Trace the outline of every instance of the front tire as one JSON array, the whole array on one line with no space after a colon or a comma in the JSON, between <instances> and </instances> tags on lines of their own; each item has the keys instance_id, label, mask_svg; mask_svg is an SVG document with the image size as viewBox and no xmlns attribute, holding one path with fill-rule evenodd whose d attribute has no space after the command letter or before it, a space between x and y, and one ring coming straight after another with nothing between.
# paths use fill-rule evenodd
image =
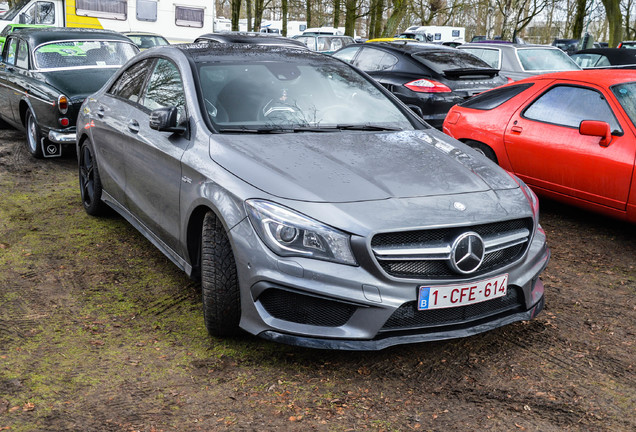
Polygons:
<instances>
[{"instance_id":1,"label":"front tire","mask_svg":"<svg viewBox=\"0 0 636 432\"><path fill-rule=\"evenodd\" d=\"M204 322L209 334L215 336L230 336L238 334L241 311L236 264L229 239L222 224L214 213L210 211L204 217L202 232L201 257L201 281Z\"/></svg>"},{"instance_id":2,"label":"front tire","mask_svg":"<svg viewBox=\"0 0 636 432\"><path fill-rule=\"evenodd\" d=\"M88 140L84 140L80 148L79 159L79 182L82 202L86 213L92 216L98 216L104 214L106 206L102 200L102 187L100 178L93 152L90 146Z\"/></svg>"},{"instance_id":3,"label":"front tire","mask_svg":"<svg viewBox=\"0 0 636 432\"><path fill-rule=\"evenodd\" d=\"M41 145L42 138L39 127L31 110L29 109L26 114L26 140L27 148L33 157L38 158L38 159L43 158L42 146Z\"/></svg>"}]
</instances>

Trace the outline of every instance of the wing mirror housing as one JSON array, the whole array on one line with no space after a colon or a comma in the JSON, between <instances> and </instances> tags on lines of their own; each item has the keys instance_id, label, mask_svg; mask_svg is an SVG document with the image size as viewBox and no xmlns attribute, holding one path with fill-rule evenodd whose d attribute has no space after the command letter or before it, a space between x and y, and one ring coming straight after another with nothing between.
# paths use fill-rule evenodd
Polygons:
<instances>
[{"instance_id":1,"label":"wing mirror housing","mask_svg":"<svg viewBox=\"0 0 636 432\"><path fill-rule=\"evenodd\" d=\"M178 111L177 107L172 106L170 107L165 107L154 110L150 113L149 122L149 127L152 129L163 132L184 133L186 128L177 124L178 116Z\"/></svg>"},{"instance_id":2,"label":"wing mirror housing","mask_svg":"<svg viewBox=\"0 0 636 432\"><path fill-rule=\"evenodd\" d=\"M579 133L582 135L600 137L599 145L603 147L608 147L612 139L611 130L610 126L607 122L591 120L585 120L581 122L579 128Z\"/></svg>"}]
</instances>

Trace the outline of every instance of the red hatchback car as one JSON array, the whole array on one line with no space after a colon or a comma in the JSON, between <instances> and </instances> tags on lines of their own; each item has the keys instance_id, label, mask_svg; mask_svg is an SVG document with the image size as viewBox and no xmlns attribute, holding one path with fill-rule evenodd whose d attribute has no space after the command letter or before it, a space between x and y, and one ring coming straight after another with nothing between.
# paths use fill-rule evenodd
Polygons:
<instances>
[{"instance_id":1,"label":"red hatchback car","mask_svg":"<svg viewBox=\"0 0 636 432\"><path fill-rule=\"evenodd\" d=\"M636 156L636 71L611 69L562 72L528 78L484 93L451 108L443 124L445 133L471 146L523 180L539 194L636 223L636 176L634 167Z\"/></svg>"}]
</instances>

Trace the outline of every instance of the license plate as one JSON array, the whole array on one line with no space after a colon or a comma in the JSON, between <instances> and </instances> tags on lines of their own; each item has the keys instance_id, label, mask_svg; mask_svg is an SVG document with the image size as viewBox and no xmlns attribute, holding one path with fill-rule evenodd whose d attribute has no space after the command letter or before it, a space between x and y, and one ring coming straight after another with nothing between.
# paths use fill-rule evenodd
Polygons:
<instances>
[{"instance_id":1,"label":"license plate","mask_svg":"<svg viewBox=\"0 0 636 432\"><path fill-rule=\"evenodd\" d=\"M448 308L469 305L505 296L507 291L508 273L494 278L475 282L455 285L437 286L420 286L418 290L418 309L422 310Z\"/></svg>"}]
</instances>

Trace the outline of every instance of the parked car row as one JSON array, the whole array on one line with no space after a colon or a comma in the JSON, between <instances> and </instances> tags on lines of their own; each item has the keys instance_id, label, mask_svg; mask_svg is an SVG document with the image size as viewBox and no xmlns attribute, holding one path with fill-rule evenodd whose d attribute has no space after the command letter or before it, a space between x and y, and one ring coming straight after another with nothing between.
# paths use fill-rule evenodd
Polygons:
<instances>
[{"instance_id":1,"label":"parked car row","mask_svg":"<svg viewBox=\"0 0 636 432\"><path fill-rule=\"evenodd\" d=\"M544 289L539 277L551 257L540 222L537 192L636 222L635 161L636 76L627 69L607 79L600 70L543 74L510 83L496 68L464 50L404 41L349 45L330 56L310 51L305 45L269 37L202 35L195 44L158 46L141 52L126 36L97 30L27 29L10 34L1 55L0 90L8 97L0 117L16 127L26 127L28 148L35 157L57 155L62 143L76 144L81 200L88 215L99 216L109 207L117 211L188 275L201 282L204 321L210 335L224 336L243 331L274 341L314 348L372 350L394 345L467 336L535 317L544 308ZM532 58L533 46L515 48L517 58ZM445 135L421 119L428 115L431 123L444 128Z\"/></svg>"}]
</instances>

